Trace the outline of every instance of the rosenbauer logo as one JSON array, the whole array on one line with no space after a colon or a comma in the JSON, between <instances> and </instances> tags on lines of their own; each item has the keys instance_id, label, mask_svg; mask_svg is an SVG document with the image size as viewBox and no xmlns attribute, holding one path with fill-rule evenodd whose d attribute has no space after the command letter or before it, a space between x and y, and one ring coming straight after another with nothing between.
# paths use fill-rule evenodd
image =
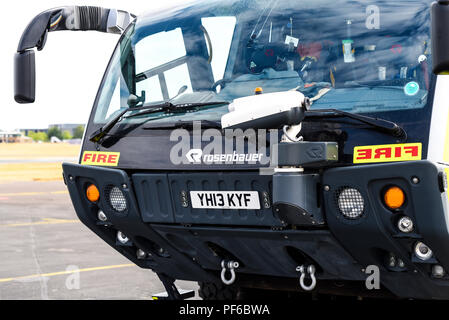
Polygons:
<instances>
[{"instance_id":1,"label":"rosenbauer logo","mask_svg":"<svg viewBox=\"0 0 449 320\"><path fill-rule=\"evenodd\" d=\"M205 164L220 163L224 163L249 162L260 162L263 156L261 153L245 154L236 153L235 151L231 154L209 154L203 155L203 151L200 149L191 149L186 155L187 160L191 163L195 164L199 164L203 163Z\"/></svg>"},{"instance_id":2,"label":"rosenbauer logo","mask_svg":"<svg viewBox=\"0 0 449 320\"><path fill-rule=\"evenodd\" d=\"M422 160L422 143L410 143L408 144L377 145L369 146L360 146L354 148L353 163L370 163L385 162L408 161Z\"/></svg>"},{"instance_id":3,"label":"rosenbauer logo","mask_svg":"<svg viewBox=\"0 0 449 320\"><path fill-rule=\"evenodd\" d=\"M83 154L81 162L82 165L86 165L109 166L117 166L119 161L120 153L121 152L103 152L89 151L85 151Z\"/></svg>"},{"instance_id":4,"label":"rosenbauer logo","mask_svg":"<svg viewBox=\"0 0 449 320\"><path fill-rule=\"evenodd\" d=\"M193 130L180 129L180 128L173 130L170 135L170 141L174 143L170 150L170 160L173 165L211 165L224 164L228 165L243 164L266 166L273 164L276 160L270 159L270 151L276 154L276 146L279 140L279 132L275 129L268 130L260 129L256 130L252 129L227 129L221 130L214 128L201 129L201 121L193 121ZM270 150L270 146L273 146L272 150Z\"/></svg>"}]
</instances>

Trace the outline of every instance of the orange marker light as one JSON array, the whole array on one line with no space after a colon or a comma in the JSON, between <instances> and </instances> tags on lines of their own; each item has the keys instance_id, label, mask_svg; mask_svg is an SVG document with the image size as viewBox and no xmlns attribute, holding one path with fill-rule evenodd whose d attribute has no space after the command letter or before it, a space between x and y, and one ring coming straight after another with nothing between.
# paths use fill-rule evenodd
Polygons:
<instances>
[{"instance_id":1,"label":"orange marker light","mask_svg":"<svg viewBox=\"0 0 449 320\"><path fill-rule=\"evenodd\" d=\"M393 186L388 188L384 195L384 201L387 206L391 209L396 209L401 208L405 201L405 195L402 189L396 186Z\"/></svg>"},{"instance_id":2,"label":"orange marker light","mask_svg":"<svg viewBox=\"0 0 449 320\"><path fill-rule=\"evenodd\" d=\"M95 185L91 184L87 189L86 191L86 195L89 201L93 202L97 202L99 200L100 196L100 194L98 189Z\"/></svg>"},{"instance_id":3,"label":"orange marker light","mask_svg":"<svg viewBox=\"0 0 449 320\"><path fill-rule=\"evenodd\" d=\"M261 94L263 93L263 89L260 87L256 87L254 91L255 96L256 95Z\"/></svg>"}]
</instances>

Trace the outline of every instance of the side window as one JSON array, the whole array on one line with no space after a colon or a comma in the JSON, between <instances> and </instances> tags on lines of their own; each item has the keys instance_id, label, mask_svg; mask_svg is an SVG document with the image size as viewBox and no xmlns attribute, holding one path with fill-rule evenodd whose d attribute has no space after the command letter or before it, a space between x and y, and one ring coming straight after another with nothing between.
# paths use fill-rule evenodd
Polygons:
<instances>
[{"instance_id":1,"label":"side window","mask_svg":"<svg viewBox=\"0 0 449 320\"><path fill-rule=\"evenodd\" d=\"M223 17L210 17L201 19L202 24L209 34L211 40L213 56L211 63L214 79L215 82L223 78L229 55L232 40L236 23L236 18L232 16L225 16Z\"/></svg>"},{"instance_id":2,"label":"side window","mask_svg":"<svg viewBox=\"0 0 449 320\"><path fill-rule=\"evenodd\" d=\"M108 109L106 114L105 119L107 119L114 113L120 110L121 104L120 87L119 83L121 82L119 81L117 81L111 99L110 103L110 107Z\"/></svg>"},{"instance_id":3,"label":"side window","mask_svg":"<svg viewBox=\"0 0 449 320\"><path fill-rule=\"evenodd\" d=\"M95 122L100 123L108 119L122 108L127 107L127 100L130 94L123 77L121 74L120 63L120 56L119 51L115 52L111 62L112 66L101 89L101 93L99 98L98 107L94 120Z\"/></svg>"},{"instance_id":4,"label":"side window","mask_svg":"<svg viewBox=\"0 0 449 320\"><path fill-rule=\"evenodd\" d=\"M145 90L146 96L146 102L152 102L166 100L176 95L180 87L184 85L188 86L187 92L192 92L192 87L186 61L186 52L181 27L170 31L157 33L144 38L135 45L136 74L145 73L150 76L146 79L137 83L136 88L138 93Z\"/></svg>"}]
</instances>

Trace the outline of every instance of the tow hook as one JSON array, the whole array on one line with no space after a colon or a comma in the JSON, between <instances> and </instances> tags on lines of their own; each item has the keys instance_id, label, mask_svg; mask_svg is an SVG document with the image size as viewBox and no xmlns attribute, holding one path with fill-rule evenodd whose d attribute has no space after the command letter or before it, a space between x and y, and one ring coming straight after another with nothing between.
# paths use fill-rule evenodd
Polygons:
<instances>
[{"instance_id":1,"label":"tow hook","mask_svg":"<svg viewBox=\"0 0 449 320\"><path fill-rule=\"evenodd\" d=\"M306 291L312 291L316 286L316 280L315 275L316 269L314 265L309 265L307 268L303 265L296 267L296 271L300 273L300 277L299 282L302 289ZM311 284L307 286L304 280L306 276L306 273L308 273L311 279Z\"/></svg>"},{"instance_id":2,"label":"tow hook","mask_svg":"<svg viewBox=\"0 0 449 320\"><path fill-rule=\"evenodd\" d=\"M233 284L235 281L236 277L235 270L239 267L239 263L235 261L230 261L222 260L221 265L222 269L221 274L221 279L224 284L229 285ZM229 270L231 277L230 279L226 279L226 271L227 271Z\"/></svg>"}]
</instances>

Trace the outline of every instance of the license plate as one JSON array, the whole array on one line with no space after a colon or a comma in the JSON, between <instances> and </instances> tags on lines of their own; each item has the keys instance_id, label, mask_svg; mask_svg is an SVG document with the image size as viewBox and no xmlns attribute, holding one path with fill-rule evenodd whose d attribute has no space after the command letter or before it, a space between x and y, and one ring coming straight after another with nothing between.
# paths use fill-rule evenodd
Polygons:
<instances>
[{"instance_id":1,"label":"license plate","mask_svg":"<svg viewBox=\"0 0 449 320\"><path fill-rule=\"evenodd\" d=\"M191 191L190 194L192 207L199 209L242 209L255 210L260 209L259 195L257 191Z\"/></svg>"}]
</instances>

